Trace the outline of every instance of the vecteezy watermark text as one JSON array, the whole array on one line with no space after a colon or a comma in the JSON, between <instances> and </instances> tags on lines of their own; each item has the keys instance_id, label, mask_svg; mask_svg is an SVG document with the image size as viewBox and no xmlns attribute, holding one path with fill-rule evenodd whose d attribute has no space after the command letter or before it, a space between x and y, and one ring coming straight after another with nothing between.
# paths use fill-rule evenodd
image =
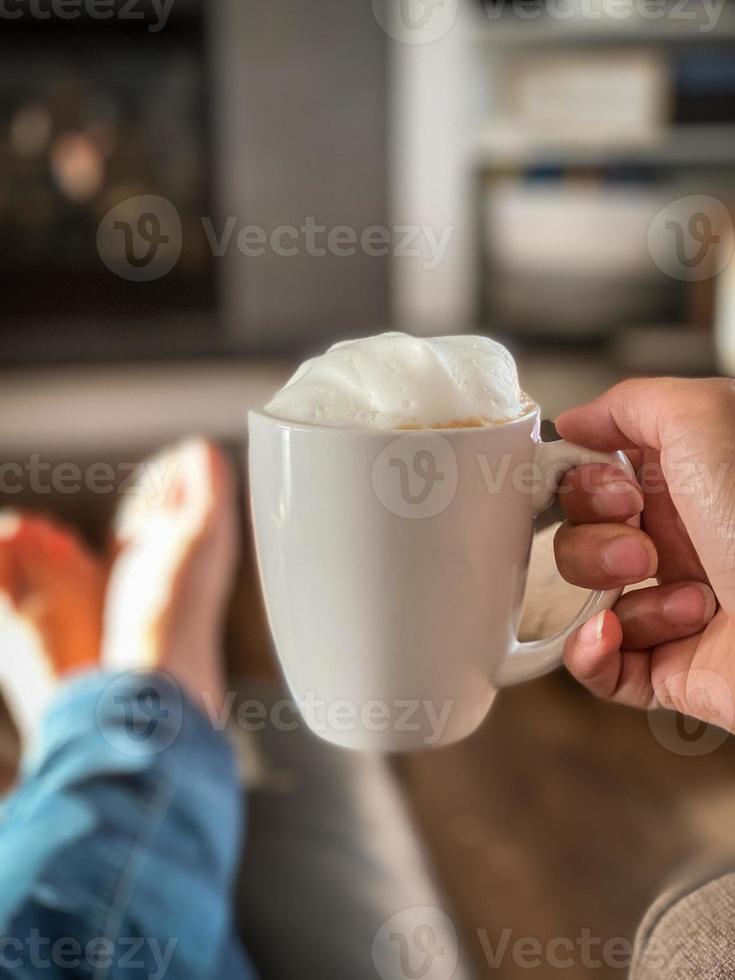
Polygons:
<instances>
[{"instance_id":1,"label":"vecteezy watermark text","mask_svg":"<svg viewBox=\"0 0 735 980\"><path fill-rule=\"evenodd\" d=\"M4 495L13 497L22 493L45 495L53 493L67 495L81 492L104 495L112 493L143 496L148 505L154 507L161 506L167 499L177 474L177 461L155 459L139 464L128 462L113 463L97 461L83 465L70 461L52 461L44 459L40 454L32 453L26 459L0 462L0 504Z\"/></svg>"},{"instance_id":2,"label":"vecteezy watermark text","mask_svg":"<svg viewBox=\"0 0 735 980\"><path fill-rule=\"evenodd\" d=\"M347 698L326 699L311 690L299 697L280 699L269 706L257 699L246 699L237 704L235 692L228 692L220 709L207 692L203 692L203 702L211 724L217 730L222 731L230 724L249 732L258 732L270 727L278 731L289 732L297 730L300 726L299 715L316 734L348 734L353 732L419 734L424 745L432 746L440 741L446 729L455 701L446 699L438 703L428 699L397 699L387 700L374 698L358 703Z\"/></svg>"},{"instance_id":3,"label":"vecteezy watermark text","mask_svg":"<svg viewBox=\"0 0 735 980\"><path fill-rule=\"evenodd\" d=\"M165 27L176 0L0 0L0 20L18 20L22 18L39 21L47 21L51 19L70 21L84 17L94 20L114 20L133 22L147 22L147 32L157 33Z\"/></svg>"},{"instance_id":4,"label":"vecteezy watermark text","mask_svg":"<svg viewBox=\"0 0 735 980\"><path fill-rule=\"evenodd\" d=\"M727 0L651 0L484 0L485 11L490 20L499 20L512 15L523 21L533 21L545 18L561 21L571 20L624 22L629 21L658 22L663 20L688 22L700 33L710 33L717 25Z\"/></svg>"},{"instance_id":5,"label":"vecteezy watermark text","mask_svg":"<svg viewBox=\"0 0 735 980\"><path fill-rule=\"evenodd\" d=\"M594 936L590 929L583 927L576 936L556 936L544 942L536 937L515 935L513 929L506 927L496 936L492 936L487 929L477 929L476 934L487 965L494 970L500 969L509 956L516 967L532 970L547 967L557 970L569 969L579 965L587 969L613 968L625 969L630 965L633 948L631 941L623 937L611 937L606 939Z\"/></svg>"},{"instance_id":6,"label":"vecteezy watermark text","mask_svg":"<svg viewBox=\"0 0 735 980\"><path fill-rule=\"evenodd\" d=\"M44 936L34 927L26 937L12 936L0 936L0 969L13 971L25 969L70 971L70 975L79 976L78 970L83 969L84 974L112 969L137 971L135 976L144 976L149 980L162 980L168 973L178 940L171 938L166 941L156 937L118 937L114 940L103 936L91 938L83 942L72 936L50 937Z\"/></svg>"},{"instance_id":7,"label":"vecteezy watermark text","mask_svg":"<svg viewBox=\"0 0 735 980\"><path fill-rule=\"evenodd\" d=\"M512 15L523 21L547 20L568 21L606 21L617 23L626 21L652 23L664 20L686 22L700 33L712 32L719 22L727 0L623 0L483 0L487 18L496 21L507 21ZM372 0L373 13L376 21L386 34L395 41L411 45L432 44L444 38L454 27L458 16L460 0Z\"/></svg>"},{"instance_id":8,"label":"vecteezy watermark text","mask_svg":"<svg viewBox=\"0 0 735 980\"><path fill-rule=\"evenodd\" d=\"M231 215L219 222L207 215L199 218L207 246L215 258L223 258L232 248L253 261L268 254L286 259L298 256L347 258L360 254L373 258L390 256L414 260L430 271L437 269L446 256L454 230L452 225L411 224L373 225L359 228L348 224L323 224L315 216L305 216L300 224L282 224L272 228L242 222L238 217ZM157 195L139 195L119 202L104 215L97 229L97 249L102 261L116 276L131 281L150 281L162 278L176 266L182 251L184 230L179 212L170 200Z\"/></svg>"},{"instance_id":9,"label":"vecteezy watermark text","mask_svg":"<svg viewBox=\"0 0 735 980\"><path fill-rule=\"evenodd\" d=\"M338 257L350 257L360 252L371 257L392 256L424 259L424 268L431 270L437 268L445 256L454 229L450 225L439 229L427 224L386 226L373 225L360 230L346 224L329 227L319 223L315 217L307 216L301 225L280 225L268 232L263 227L255 225L241 225L238 230L238 219L230 215L218 231L209 217L202 218L202 223L213 254L220 258L234 241L238 250L247 257L256 258L269 253L285 258L303 254L315 257L323 257L329 254Z\"/></svg>"}]
</instances>

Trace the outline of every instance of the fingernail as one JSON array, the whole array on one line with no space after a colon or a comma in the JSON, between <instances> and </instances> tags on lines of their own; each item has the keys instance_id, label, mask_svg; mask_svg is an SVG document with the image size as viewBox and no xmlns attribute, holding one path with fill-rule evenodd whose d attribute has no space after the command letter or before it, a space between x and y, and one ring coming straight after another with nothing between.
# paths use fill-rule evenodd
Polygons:
<instances>
[{"instance_id":1,"label":"fingernail","mask_svg":"<svg viewBox=\"0 0 735 980\"><path fill-rule=\"evenodd\" d=\"M605 610L602 610L589 619L579 630L579 639L582 644L586 646L596 646L601 639L604 625Z\"/></svg>"},{"instance_id":2,"label":"fingernail","mask_svg":"<svg viewBox=\"0 0 735 980\"><path fill-rule=\"evenodd\" d=\"M619 480L613 480L603 481L600 486L605 488L614 493L632 493L636 492L636 496L639 496L635 490L634 486L631 482L621 479Z\"/></svg>"},{"instance_id":3,"label":"fingernail","mask_svg":"<svg viewBox=\"0 0 735 980\"><path fill-rule=\"evenodd\" d=\"M697 583L692 583L679 588L665 599L663 606L664 615L672 622L682 625L691 625L708 622L714 615L716 608L716 601L711 589L704 585Z\"/></svg>"},{"instance_id":4,"label":"fingernail","mask_svg":"<svg viewBox=\"0 0 735 980\"><path fill-rule=\"evenodd\" d=\"M655 569L651 569L651 560L648 550L638 539L625 536L616 537L606 545L602 554L602 561L605 568L611 575L625 579L642 579L651 575Z\"/></svg>"},{"instance_id":5,"label":"fingernail","mask_svg":"<svg viewBox=\"0 0 735 980\"><path fill-rule=\"evenodd\" d=\"M640 512L643 508L643 501L640 494L630 482L622 481L612 481L614 482L600 484L590 496L590 505L597 514L604 517L629 516Z\"/></svg>"}]
</instances>

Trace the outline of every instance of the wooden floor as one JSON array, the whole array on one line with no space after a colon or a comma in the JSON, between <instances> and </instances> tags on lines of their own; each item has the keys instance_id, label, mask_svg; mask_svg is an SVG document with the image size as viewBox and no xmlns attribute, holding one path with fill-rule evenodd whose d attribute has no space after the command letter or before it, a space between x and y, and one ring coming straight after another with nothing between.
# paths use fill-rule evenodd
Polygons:
<instances>
[{"instance_id":1,"label":"wooden floor","mask_svg":"<svg viewBox=\"0 0 735 980\"><path fill-rule=\"evenodd\" d=\"M667 712L644 713L602 702L589 695L563 670L543 679L500 692L485 723L471 738L451 748L404 757L396 765L454 910L468 957L476 962L478 975L510 980L561 975L571 979L624 977L637 922L667 880L709 852L735 851L735 738ZM562 583L553 563L553 526L535 537L521 633L522 639L549 635L571 620L582 603L583 591ZM513 956L514 943L528 939L527 951L541 948L541 963L534 968ZM555 969L545 952L555 939L561 943L549 951L574 964ZM492 957L506 951L496 966Z\"/></svg>"},{"instance_id":2,"label":"wooden floor","mask_svg":"<svg viewBox=\"0 0 735 980\"><path fill-rule=\"evenodd\" d=\"M705 755L688 757L677 753L713 747L722 740L716 731L677 729L673 715L658 716L651 725L646 714L600 702L587 695L567 674L560 673L500 694L482 730L458 746L404 758L397 767L454 909L466 949L478 967L478 974L504 980L561 975L571 979L625 977L626 943L608 947L610 964L593 970L583 965L579 944L573 954L559 946L559 956L575 958L576 964L560 971L543 963L534 970L513 961L513 944L526 936L537 940L543 948L554 938L576 942L586 935L599 942L588 947L598 957L604 943L616 939L632 941L638 921L666 878L710 848L735 847L735 740L730 738ZM491 968L483 950L496 951L507 936L507 952L498 968Z\"/></svg>"}]
</instances>

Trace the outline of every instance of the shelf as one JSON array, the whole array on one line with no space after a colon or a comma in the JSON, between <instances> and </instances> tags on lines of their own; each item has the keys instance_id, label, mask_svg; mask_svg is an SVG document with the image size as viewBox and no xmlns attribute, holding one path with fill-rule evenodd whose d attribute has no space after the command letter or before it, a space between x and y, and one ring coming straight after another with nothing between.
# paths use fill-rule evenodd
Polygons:
<instances>
[{"instance_id":1,"label":"shelf","mask_svg":"<svg viewBox=\"0 0 735 980\"><path fill-rule=\"evenodd\" d=\"M663 131L645 144L636 139L627 143L618 139L603 140L587 143L575 140L547 138L512 128L498 128L478 133L472 144L476 165L492 168L502 167L523 168L553 164L579 166L613 164L618 162L668 166L685 165L700 165L711 166L735 164L735 125L713 126L682 126Z\"/></svg>"}]
</instances>

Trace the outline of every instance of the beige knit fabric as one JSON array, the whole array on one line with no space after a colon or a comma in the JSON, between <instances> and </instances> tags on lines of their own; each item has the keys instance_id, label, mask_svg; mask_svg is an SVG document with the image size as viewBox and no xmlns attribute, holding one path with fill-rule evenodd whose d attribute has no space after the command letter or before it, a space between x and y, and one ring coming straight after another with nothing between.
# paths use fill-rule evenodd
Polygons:
<instances>
[{"instance_id":1,"label":"beige knit fabric","mask_svg":"<svg viewBox=\"0 0 735 980\"><path fill-rule=\"evenodd\" d=\"M665 891L649 910L638 932L629 980L733 980L735 976L735 870L735 861L702 864L699 870L684 876L678 885Z\"/></svg>"}]
</instances>

